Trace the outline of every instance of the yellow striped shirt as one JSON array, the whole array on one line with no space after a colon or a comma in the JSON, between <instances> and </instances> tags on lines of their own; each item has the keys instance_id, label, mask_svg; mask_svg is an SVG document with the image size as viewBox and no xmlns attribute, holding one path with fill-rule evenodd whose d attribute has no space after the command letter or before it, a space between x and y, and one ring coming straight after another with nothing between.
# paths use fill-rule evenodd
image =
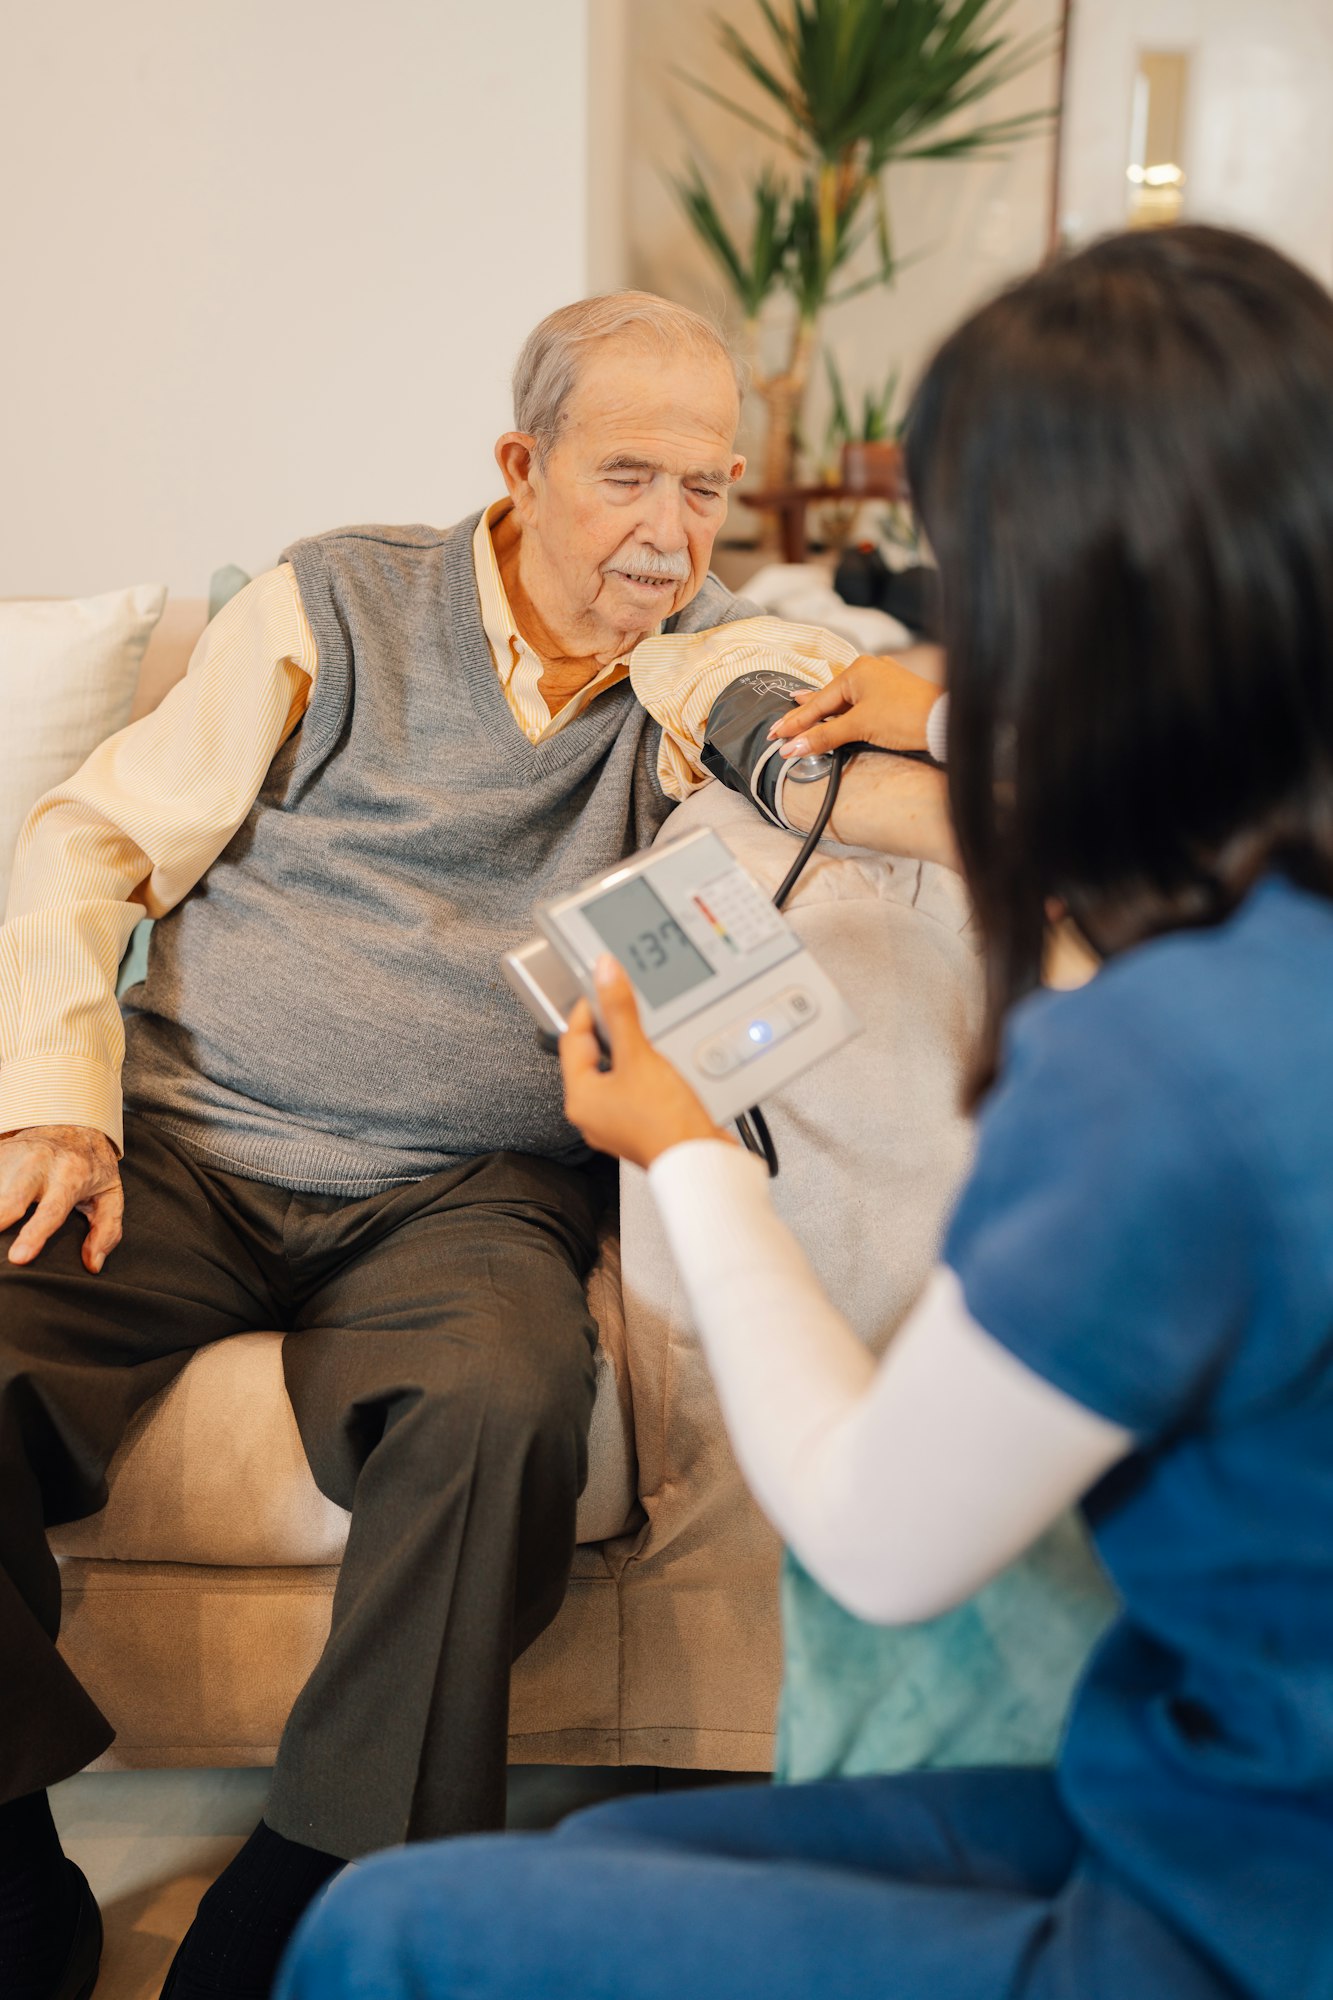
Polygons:
<instances>
[{"instance_id":1,"label":"yellow striped shirt","mask_svg":"<svg viewBox=\"0 0 1333 2000\"><path fill-rule=\"evenodd\" d=\"M194 887L246 818L275 754L306 712L318 666L317 649L289 564L263 574L222 609L202 635L185 674L153 712L103 743L73 776L37 803L21 831L0 947L0 1133L53 1123L95 1126L123 1147L120 1075L125 1039L115 989L117 967L137 922L166 913ZM502 500L483 514L473 546L480 606L495 665L516 723L534 743L568 725L597 695L629 674L636 696L663 727L658 776L668 796L682 799L706 779L697 758L708 711L721 688L752 665L788 671L819 685L854 657L854 648L827 633L766 618L742 621L699 634L652 636L609 666L552 717L539 691L543 664L516 629L489 533L510 503Z\"/></svg>"}]
</instances>

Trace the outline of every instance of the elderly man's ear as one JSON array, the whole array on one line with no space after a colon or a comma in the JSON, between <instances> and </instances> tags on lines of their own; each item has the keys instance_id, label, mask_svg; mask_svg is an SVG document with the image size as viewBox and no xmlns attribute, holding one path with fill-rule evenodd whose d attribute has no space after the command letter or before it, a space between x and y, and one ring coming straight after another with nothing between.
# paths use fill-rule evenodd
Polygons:
<instances>
[{"instance_id":1,"label":"elderly man's ear","mask_svg":"<svg viewBox=\"0 0 1333 2000\"><path fill-rule=\"evenodd\" d=\"M535 459L535 438L532 434L510 431L498 438L495 448L495 458L505 482L506 488L521 522L532 500L534 479L540 481L541 475Z\"/></svg>"}]
</instances>

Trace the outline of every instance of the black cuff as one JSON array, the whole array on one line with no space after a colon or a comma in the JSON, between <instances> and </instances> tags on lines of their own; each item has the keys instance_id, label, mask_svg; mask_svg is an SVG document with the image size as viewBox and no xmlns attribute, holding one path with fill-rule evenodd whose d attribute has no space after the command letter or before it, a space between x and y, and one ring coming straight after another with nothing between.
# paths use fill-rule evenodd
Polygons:
<instances>
[{"instance_id":1,"label":"black cuff","mask_svg":"<svg viewBox=\"0 0 1333 2000\"><path fill-rule=\"evenodd\" d=\"M783 768L780 740L770 741L768 732L774 723L791 712L793 697L813 693L813 685L795 676L766 670L753 670L737 677L718 695L709 712L700 759L703 768L734 791L750 799L773 825L789 825L776 808L778 781Z\"/></svg>"}]
</instances>

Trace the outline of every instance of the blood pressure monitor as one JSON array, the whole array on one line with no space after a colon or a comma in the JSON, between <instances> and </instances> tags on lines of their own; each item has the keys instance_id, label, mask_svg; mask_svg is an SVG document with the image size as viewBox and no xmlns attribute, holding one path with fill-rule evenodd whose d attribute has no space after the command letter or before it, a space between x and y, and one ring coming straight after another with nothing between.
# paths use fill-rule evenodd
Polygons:
<instances>
[{"instance_id":1,"label":"blood pressure monitor","mask_svg":"<svg viewBox=\"0 0 1333 2000\"><path fill-rule=\"evenodd\" d=\"M549 1032L562 1032L577 992L585 992L597 1007L592 968L604 952L619 960L635 988L645 1034L691 1084L713 1118L723 1123L769 1095L859 1031L859 1022L788 924L714 831L702 830L628 860L575 892L542 905L535 912L543 938L505 957L508 982Z\"/></svg>"}]
</instances>

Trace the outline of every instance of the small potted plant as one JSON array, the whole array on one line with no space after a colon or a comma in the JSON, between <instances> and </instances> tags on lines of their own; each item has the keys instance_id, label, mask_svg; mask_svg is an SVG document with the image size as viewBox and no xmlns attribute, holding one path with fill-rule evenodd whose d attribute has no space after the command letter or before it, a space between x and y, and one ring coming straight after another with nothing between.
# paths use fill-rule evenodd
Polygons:
<instances>
[{"instance_id":1,"label":"small potted plant","mask_svg":"<svg viewBox=\"0 0 1333 2000\"><path fill-rule=\"evenodd\" d=\"M901 497L903 480L901 443L891 415L900 380L900 369L896 364L880 389L866 388L858 412L854 418L835 358L826 350L825 359L833 406L829 438L840 445L842 485L851 492L893 500Z\"/></svg>"}]
</instances>

